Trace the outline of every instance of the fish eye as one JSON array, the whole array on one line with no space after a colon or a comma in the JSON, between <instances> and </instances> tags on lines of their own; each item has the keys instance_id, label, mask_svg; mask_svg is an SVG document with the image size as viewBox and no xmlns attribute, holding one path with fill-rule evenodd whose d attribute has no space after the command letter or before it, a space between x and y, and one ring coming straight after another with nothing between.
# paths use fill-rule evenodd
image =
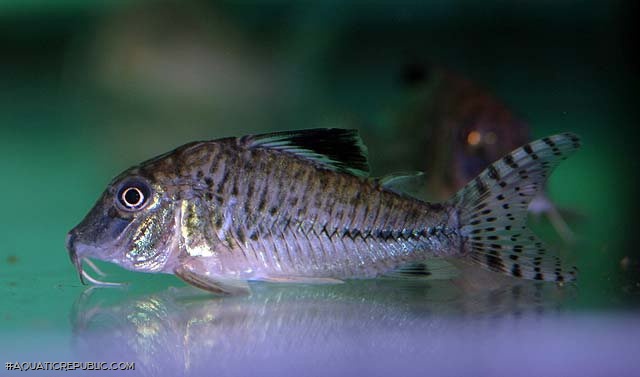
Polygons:
<instances>
[{"instance_id":1,"label":"fish eye","mask_svg":"<svg viewBox=\"0 0 640 377\"><path fill-rule=\"evenodd\" d=\"M483 145L492 145L496 143L497 139L497 135L493 132L489 131L485 132L481 132L477 130L472 130L467 134L466 139L466 143L471 147L479 147Z\"/></svg>"},{"instance_id":2,"label":"fish eye","mask_svg":"<svg viewBox=\"0 0 640 377\"><path fill-rule=\"evenodd\" d=\"M481 143L482 139L482 135L479 131L474 130L470 132L469 132L466 139L468 145L475 147L479 145Z\"/></svg>"},{"instance_id":3,"label":"fish eye","mask_svg":"<svg viewBox=\"0 0 640 377\"><path fill-rule=\"evenodd\" d=\"M117 202L121 208L127 211L135 211L144 207L149 200L151 191L148 185L144 182L137 180L131 180L123 183L117 193Z\"/></svg>"}]
</instances>

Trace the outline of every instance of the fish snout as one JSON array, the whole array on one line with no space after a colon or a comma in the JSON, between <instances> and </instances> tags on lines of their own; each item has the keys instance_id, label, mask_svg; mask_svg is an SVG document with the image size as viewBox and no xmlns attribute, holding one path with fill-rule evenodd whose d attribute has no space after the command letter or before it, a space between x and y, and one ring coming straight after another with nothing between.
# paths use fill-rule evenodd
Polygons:
<instances>
[{"instance_id":1,"label":"fish snout","mask_svg":"<svg viewBox=\"0 0 640 377\"><path fill-rule=\"evenodd\" d=\"M66 239L65 245L69 253L69 255L71 262L75 265L79 264L78 263L79 259L77 252L76 242L78 237L76 231L74 230L76 229L72 230L67 234Z\"/></svg>"},{"instance_id":2,"label":"fish snout","mask_svg":"<svg viewBox=\"0 0 640 377\"><path fill-rule=\"evenodd\" d=\"M75 253L75 240L77 239L77 235L73 229L72 231L71 231L67 234L65 244L70 253Z\"/></svg>"}]
</instances>

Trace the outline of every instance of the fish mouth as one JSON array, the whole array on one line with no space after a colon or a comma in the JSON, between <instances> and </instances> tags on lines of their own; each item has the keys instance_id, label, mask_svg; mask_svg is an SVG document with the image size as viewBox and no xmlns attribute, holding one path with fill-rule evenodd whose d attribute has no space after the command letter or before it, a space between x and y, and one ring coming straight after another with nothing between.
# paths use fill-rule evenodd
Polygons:
<instances>
[{"instance_id":1,"label":"fish mouth","mask_svg":"<svg viewBox=\"0 0 640 377\"><path fill-rule=\"evenodd\" d=\"M119 286L123 283L108 282L99 280L89 275L83 268L83 262L87 264L95 273L101 276L107 275L99 269L91 260L85 257L81 258L78 253L75 241L77 237L73 231L67 235L66 246L69 252L69 257L77 272L80 280L83 285L87 285L86 281L98 286Z\"/></svg>"}]
</instances>

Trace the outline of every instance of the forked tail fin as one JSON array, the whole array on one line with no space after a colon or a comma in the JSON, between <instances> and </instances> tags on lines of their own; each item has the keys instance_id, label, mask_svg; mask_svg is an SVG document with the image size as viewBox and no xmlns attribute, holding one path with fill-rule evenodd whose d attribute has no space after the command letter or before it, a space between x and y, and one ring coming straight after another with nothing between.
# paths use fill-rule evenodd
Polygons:
<instances>
[{"instance_id":1,"label":"forked tail fin","mask_svg":"<svg viewBox=\"0 0 640 377\"><path fill-rule=\"evenodd\" d=\"M548 250L546 245L526 226L528 204L533 198L540 191L552 170L563 160L580 147L580 140L575 134L564 133L537 140L515 150L491 165L456 194L450 201L459 211L460 230L463 240L463 252L475 263L487 269L526 279L554 281L560 282L576 280L577 269L564 267L559 258Z\"/></svg>"}]
</instances>

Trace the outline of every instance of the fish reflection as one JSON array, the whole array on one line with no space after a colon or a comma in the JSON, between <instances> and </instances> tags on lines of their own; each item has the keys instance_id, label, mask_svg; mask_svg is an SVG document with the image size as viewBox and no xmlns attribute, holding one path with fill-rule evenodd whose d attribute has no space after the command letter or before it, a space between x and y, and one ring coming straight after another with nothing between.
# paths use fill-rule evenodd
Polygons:
<instances>
[{"instance_id":1,"label":"fish reflection","mask_svg":"<svg viewBox=\"0 0 640 377\"><path fill-rule=\"evenodd\" d=\"M473 293L450 281L431 282L427 284L408 281L357 281L335 286L307 286L283 287L263 283L253 284L251 297L240 296L217 298L191 287L176 288L132 298L110 300L104 295L114 294L114 290L101 290L81 296L73 307L72 320L75 348L81 358L113 360L132 360L136 362L136 372L143 375L190 375L211 374L220 375L257 373L268 374L302 372L314 374L328 374L362 370L365 360L377 360L390 367L399 361L395 357L415 357L437 350L441 339L451 337L450 329L459 334L461 327L482 328L496 318L511 318L533 313L557 312L572 294L567 288L527 282L478 294ZM314 371L304 371L310 364L320 368Z\"/></svg>"}]
</instances>

